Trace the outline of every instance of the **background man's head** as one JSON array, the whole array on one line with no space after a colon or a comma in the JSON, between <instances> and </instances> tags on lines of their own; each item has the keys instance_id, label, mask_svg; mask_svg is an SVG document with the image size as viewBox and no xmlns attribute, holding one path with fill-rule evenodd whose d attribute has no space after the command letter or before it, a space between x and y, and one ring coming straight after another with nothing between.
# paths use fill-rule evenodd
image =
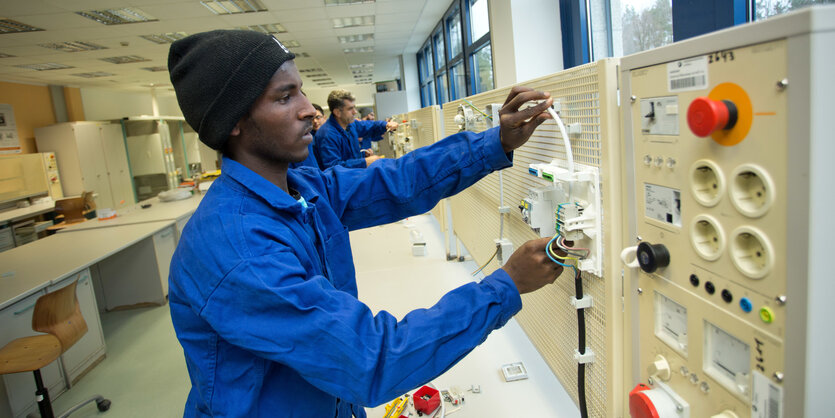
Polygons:
<instances>
[{"instance_id":1,"label":"background man's head","mask_svg":"<svg viewBox=\"0 0 835 418\"><path fill-rule=\"evenodd\" d=\"M316 115L313 120L313 130L317 130L323 125L325 121L323 108L319 105L314 103L312 105L316 111Z\"/></svg>"},{"instance_id":2,"label":"background man's head","mask_svg":"<svg viewBox=\"0 0 835 418\"><path fill-rule=\"evenodd\" d=\"M349 92L345 90L334 90L329 95L327 101L329 107L334 117L341 126L345 127L354 121L355 116L357 112L355 105L356 98Z\"/></svg>"}]
</instances>

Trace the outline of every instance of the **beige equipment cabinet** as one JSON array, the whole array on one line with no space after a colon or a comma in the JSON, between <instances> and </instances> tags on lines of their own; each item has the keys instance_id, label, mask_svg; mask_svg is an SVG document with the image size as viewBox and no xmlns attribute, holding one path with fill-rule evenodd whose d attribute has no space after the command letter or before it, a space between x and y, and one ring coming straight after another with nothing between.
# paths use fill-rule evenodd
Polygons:
<instances>
[{"instance_id":1,"label":"beige equipment cabinet","mask_svg":"<svg viewBox=\"0 0 835 418\"><path fill-rule=\"evenodd\" d=\"M54 152L57 159L58 169L64 196L79 196L85 191L93 191L97 208L107 208L116 209L132 206L135 202L133 189L127 155L120 125L100 122L68 122L34 129L39 152Z\"/></svg>"},{"instance_id":2,"label":"beige equipment cabinet","mask_svg":"<svg viewBox=\"0 0 835 418\"><path fill-rule=\"evenodd\" d=\"M624 190L629 203L625 218L624 257L634 267L625 267L625 369L624 396L640 383L645 389L628 397L623 414L653 405L661 417L817 417L832 416L833 328L835 284L829 262L835 225L833 221L832 161L835 151L831 128L835 59L835 7L809 9L713 33L622 59L620 68L625 177ZM722 112L736 108L737 117L732 126L721 119ZM633 263L630 246L644 244ZM704 128L718 114L717 124Z\"/></svg>"},{"instance_id":3,"label":"beige equipment cabinet","mask_svg":"<svg viewBox=\"0 0 835 418\"><path fill-rule=\"evenodd\" d=\"M593 296L593 306L585 312L587 347L594 351L594 361L585 365L585 388L589 417L613 417L620 413L624 395L621 390L621 310L620 215L621 211L619 122L617 108L617 60L606 59L518 84L547 92L560 102L562 121L580 129L579 133L569 134L574 162L599 169L599 187L602 192L602 275L582 273L584 294ZM501 185L498 172L491 174L450 199L453 230L478 264L486 263L496 249L495 241L503 228L503 237L512 241L514 249L539 236L523 220L518 206L530 189L548 186L548 182L529 173L529 164L566 160L566 150L555 121L547 121L540 126L525 145L514 151L513 167L503 170ZM575 292L573 271L568 269L554 284L523 296L523 309L515 318L571 397L578 403L578 363L574 356L578 343L578 324L576 308L570 304ZM487 129L488 121L476 111L467 112L468 105L463 99L443 104L444 135L451 135L462 129L480 131ZM512 86L465 98L485 114L488 105L503 104ZM511 207L505 215L502 229L498 209L503 194L504 205ZM484 269L486 274L498 268L495 260ZM458 118L460 108L466 115Z\"/></svg>"}]
</instances>

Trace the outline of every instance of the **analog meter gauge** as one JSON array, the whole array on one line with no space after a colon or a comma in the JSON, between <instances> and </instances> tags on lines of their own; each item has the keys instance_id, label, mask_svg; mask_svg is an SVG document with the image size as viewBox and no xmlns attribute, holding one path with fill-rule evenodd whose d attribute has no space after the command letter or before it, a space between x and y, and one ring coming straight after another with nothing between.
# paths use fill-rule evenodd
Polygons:
<instances>
[{"instance_id":1,"label":"analog meter gauge","mask_svg":"<svg viewBox=\"0 0 835 418\"><path fill-rule=\"evenodd\" d=\"M704 364L705 373L712 377L736 395L748 398L751 378L750 359L750 346L722 329L705 321Z\"/></svg>"},{"instance_id":2,"label":"analog meter gauge","mask_svg":"<svg viewBox=\"0 0 835 418\"><path fill-rule=\"evenodd\" d=\"M655 335L678 352L686 357L687 353L687 309L673 300L660 293L655 292Z\"/></svg>"}]
</instances>

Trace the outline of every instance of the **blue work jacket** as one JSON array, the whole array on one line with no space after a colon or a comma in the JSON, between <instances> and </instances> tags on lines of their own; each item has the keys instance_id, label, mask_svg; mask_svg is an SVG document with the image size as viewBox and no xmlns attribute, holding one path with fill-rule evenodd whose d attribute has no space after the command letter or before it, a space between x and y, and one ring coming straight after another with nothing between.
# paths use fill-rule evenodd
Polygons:
<instances>
[{"instance_id":1,"label":"blue work jacket","mask_svg":"<svg viewBox=\"0 0 835 418\"><path fill-rule=\"evenodd\" d=\"M376 142L382 140L383 138L382 134L378 134L380 135L366 137L362 137L362 141L359 141L361 150L370 149L372 146L372 142Z\"/></svg>"},{"instance_id":2,"label":"blue work jacket","mask_svg":"<svg viewBox=\"0 0 835 418\"><path fill-rule=\"evenodd\" d=\"M387 121L353 121L346 130L341 127L332 114L317 132L314 141L316 153L316 158L322 170L337 165L352 168L366 168L364 157L360 150L359 137L382 135L386 130Z\"/></svg>"},{"instance_id":3,"label":"blue work jacket","mask_svg":"<svg viewBox=\"0 0 835 418\"><path fill-rule=\"evenodd\" d=\"M412 311L400 321L384 310L375 314L359 300L348 231L391 222L428 211L443 197L455 194L491 172L511 165L502 149L497 128L481 134L462 132L396 160L388 158L365 169L336 168L325 171L304 168L288 171L288 186L300 195L298 200L234 160L224 159L222 171L187 224L171 262L169 299L173 325L184 352L192 386L185 407L185 417L352 417L366 417L362 406L376 406L430 381L451 367L521 309L521 298L512 280L501 268L478 283L468 283L446 294L431 308Z\"/></svg>"}]
</instances>

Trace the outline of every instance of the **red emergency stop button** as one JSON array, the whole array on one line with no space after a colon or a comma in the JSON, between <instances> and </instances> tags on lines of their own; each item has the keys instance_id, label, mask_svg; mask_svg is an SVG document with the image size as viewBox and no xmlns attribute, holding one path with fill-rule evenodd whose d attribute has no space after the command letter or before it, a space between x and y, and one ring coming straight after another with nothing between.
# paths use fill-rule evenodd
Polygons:
<instances>
[{"instance_id":1,"label":"red emergency stop button","mask_svg":"<svg viewBox=\"0 0 835 418\"><path fill-rule=\"evenodd\" d=\"M629 394L629 410L632 418L659 418L659 414L652 401L644 391L650 390L649 387L641 383L636 386Z\"/></svg>"},{"instance_id":2,"label":"red emergency stop button","mask_svg":"<svg viewBox=\"0 0 835 418\"><path fill-rule=\"evenodd\" d=\"M689 106L687 114L687 119L689 127L694 134L700 137L706 137L716 131L724 129L727 130L733 128L737 121L738 114L736 105L732 102L728 100L714 100L707 97L697 97Z\"/></svg>"}]
</instances>

